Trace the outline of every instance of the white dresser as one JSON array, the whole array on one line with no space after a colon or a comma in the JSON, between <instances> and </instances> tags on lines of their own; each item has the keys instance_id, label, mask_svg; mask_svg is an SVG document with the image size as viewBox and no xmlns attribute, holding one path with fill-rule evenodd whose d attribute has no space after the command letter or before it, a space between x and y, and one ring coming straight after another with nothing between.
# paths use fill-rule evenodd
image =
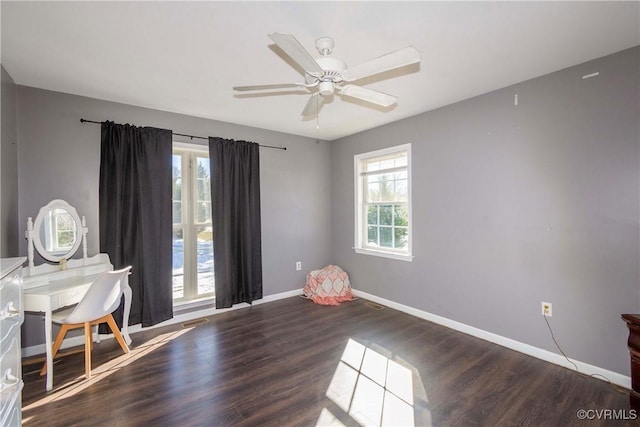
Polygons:
<instances>
[{"instance_id":1,"label":"white dresser","mask_svg":"<svg viewBox=\"0 0 640 427\"><path fill-rule=\"evenodd\" d=\"M22 403L21 394L23 386L21 362L21 325L24 319L24 313L22 301L22 264L26 261L25 257L0 259L0 392L0 426L7 427L19 427L21 423L21 409Z\"/></svg>"}]
</instances>

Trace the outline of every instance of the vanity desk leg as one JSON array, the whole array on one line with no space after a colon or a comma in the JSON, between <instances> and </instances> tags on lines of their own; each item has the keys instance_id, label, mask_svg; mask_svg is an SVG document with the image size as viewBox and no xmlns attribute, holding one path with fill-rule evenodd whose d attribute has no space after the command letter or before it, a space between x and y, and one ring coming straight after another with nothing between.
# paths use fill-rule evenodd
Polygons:
<instances>
[{"instance_id":1,"label":"vanity desk leg","mask_svg":"<svg viewBox=\"0 0 640 427\"><path fill-rule=\"evenodd\" d=\"M44 312L44 317L46 358L47 371L46 384L46 390L48 391L52 390L53 386L53 369L52 346L52 313L50 309Z\"/></svg>"},{"instance_id":2,"label":"vanity desk leg","mask_svg":"<svg viewBox=\"0 0 640 427\"><path fill-rule=\"evenodd\" d=\"M123 292L124 296L123 319L121 331L124 339L127 345L130 346L132 341L129 335L128 330L128 321L130 312L132 297L132 291L128 283L128 278Z\"/></svg>"}]
</instances>

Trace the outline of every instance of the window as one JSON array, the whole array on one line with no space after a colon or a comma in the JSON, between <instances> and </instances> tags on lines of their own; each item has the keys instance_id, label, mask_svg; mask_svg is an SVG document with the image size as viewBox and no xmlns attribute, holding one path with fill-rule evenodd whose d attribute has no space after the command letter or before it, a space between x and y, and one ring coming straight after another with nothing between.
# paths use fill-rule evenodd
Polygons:
<instances>
[{"instance_id":1,"label":"window","mask_svg":"<svg viewBox=\"0 0 640 427\"><path fill-rule=\"evenodd\" d=\"M185 148L181 146L173 150L173 297L174 303L214 297L213 237L212 231L210 183L210 165L207 151L199 151L193 148Z\"/></svg>"},{"instance_id":2,"label":"window","mask_svg":"<svg viewBox=\"0 0 640 427\"><path fill-rule=\"evenodd\" d=\"M410 144L398 146L354 156L355 184L355 249L357 253L380 256L409 261L412 261L411 248L411 179Z\"/></svg>"}]
</instances>

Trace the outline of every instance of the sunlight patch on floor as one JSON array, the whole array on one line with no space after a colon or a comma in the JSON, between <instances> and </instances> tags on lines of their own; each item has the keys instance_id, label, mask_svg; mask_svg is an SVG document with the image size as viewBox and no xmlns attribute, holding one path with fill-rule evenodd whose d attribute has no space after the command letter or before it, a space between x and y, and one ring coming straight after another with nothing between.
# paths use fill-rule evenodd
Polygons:
<instances>
[{"instance_id":1,"label":"sunlight patch on floor","mask_svg":"<svg viewBox=\"0 0 640 427\"><path fill-rule=\"evenodd\" d=\"M353 394L353 398L348 413L350 416L362 425L373 426L379 426L380 424L384 402L384 388L377 384L373 381L363 375L359 375L357 384Z\"/></svg>"},{"instance_id":2,"label":"sunlight patch on floor","mask_svg":"<svg viewBox=\"0 0 640 427\"><path fill-rule=\"evenodd\" d=\"M316 425L319 426L346 427L347 426L338 419L327 409L323 408L319 418Z\"/></svg>"},{"instance_id":3,"label":"sunlight patch on floor","mask_svg":"<svg viewBox=\"0 0 640 427\"><path fill-rule=\"evenodd\" d=\"M368 426L415 426L414 405L414 372L397 361L352 339L349 339L325 395L343 412L337 416L327 408L323 408L315 426L345 426L340 417L348 417L349 421ZM426 402L423 385L419 384L421 399Z\"/></svg>"},{"instance_id":4,"label":"sunlight patch on floor","mask_svg":"<svg viewBox=\"0 0 640 427\"><path fill-rule=\"evenodd\" d=\"M124 354L114 359L108 361L92 369L92 377L87 380L84 375L84 361L79 366L79 370L83 374L65 384L58 386L45 397L23 408L23 410L30 410L52 402L72 397L99 382L107 378L112 374L138 360L169 342L188 332L195 328L186 328L181 330L159 335L135 348L130 350L129 354ZM54 382L55 380L55 366L54 368Z\"/></svg>"}]
</instances>

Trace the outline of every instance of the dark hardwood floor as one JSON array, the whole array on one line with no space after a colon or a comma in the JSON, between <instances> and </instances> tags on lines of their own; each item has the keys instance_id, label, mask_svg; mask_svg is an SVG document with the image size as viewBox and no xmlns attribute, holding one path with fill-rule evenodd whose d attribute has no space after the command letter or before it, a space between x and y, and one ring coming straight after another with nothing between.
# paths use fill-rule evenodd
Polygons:
<instances>
[{"instance_id":1,"label":"dark hardwood floor","mask_svg":"<svg viewBox=\"0 0 640 427\"><path fill-rule=\"evenodd\" d=\"M54 389L47 394L43 377L38 376L41 365L24 360L23 426L258 426L370 425L473 426L508 426L637 425L632 420L579 420L578 410L612 410L611 415L631 415L627 395L600 381L388 308L379 309L362 299L334 307L320 306L296 297L207 317L205 322L159 328L134 334L131 354L124 355L113 339L96 344L93 351L93 379L85 381L82 352L60 358L54 365Z\"/></svg>"}]
</instances>

